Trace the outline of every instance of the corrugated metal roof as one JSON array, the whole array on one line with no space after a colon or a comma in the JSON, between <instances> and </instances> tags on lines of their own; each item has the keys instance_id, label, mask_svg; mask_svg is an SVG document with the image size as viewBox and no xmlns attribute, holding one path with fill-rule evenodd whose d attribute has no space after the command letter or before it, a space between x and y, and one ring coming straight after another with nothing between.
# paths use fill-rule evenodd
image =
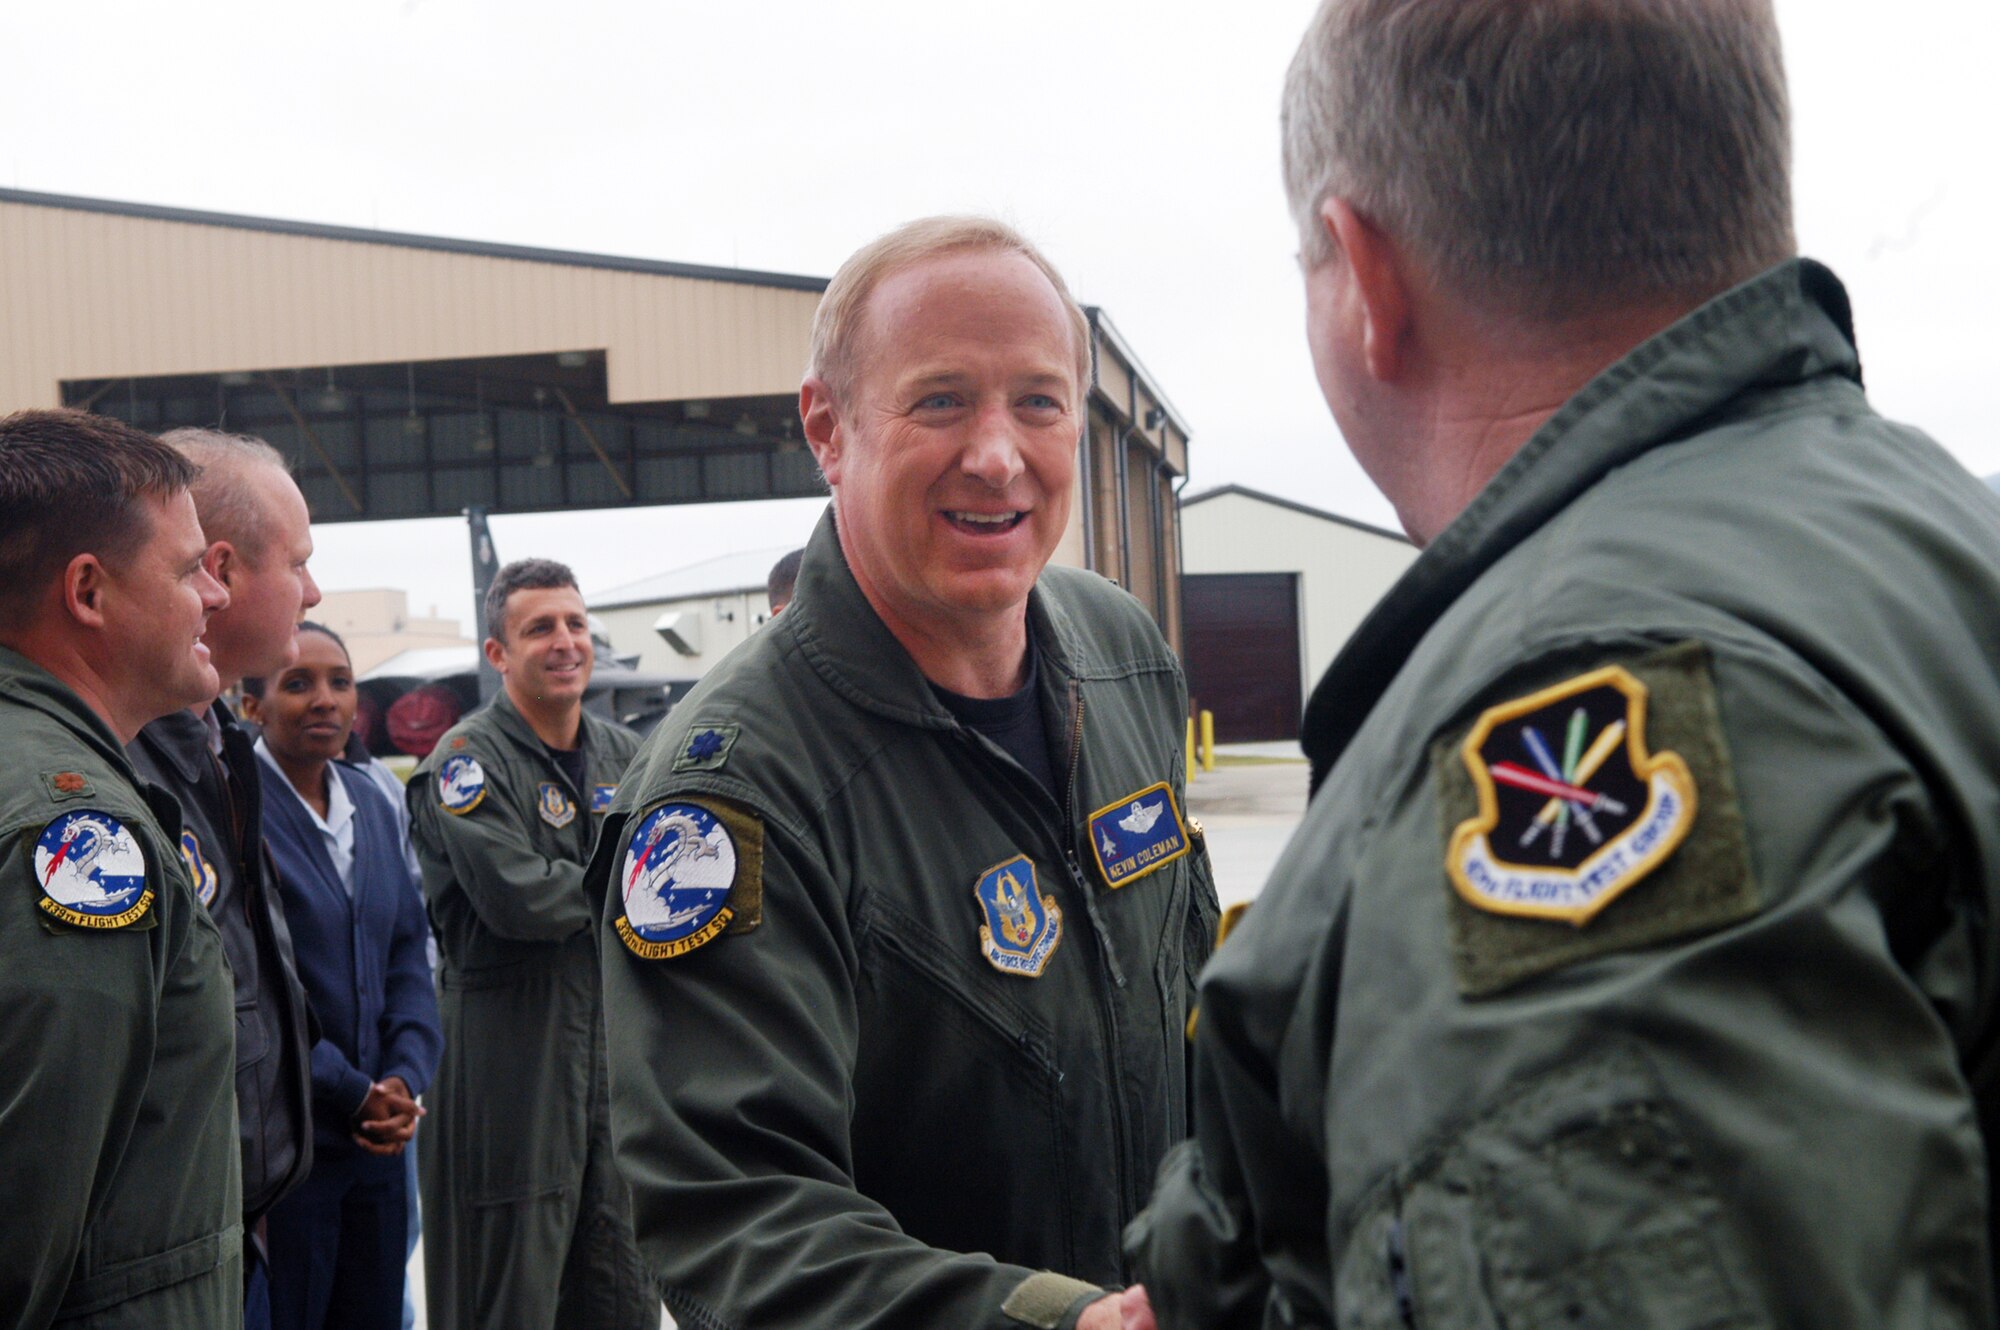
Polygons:
<instances>
[{"instance_id":1,"label":"corrugated metal roof","mask_svg":"<svg viewBox=\"0 0 2000 1330\"><path fill-rule=\"evenodd\" d=\"M717 556L590 595L585 601L592 610L764 590L773 564L796 546L784 545Z\"/></svg>"}]
</instances>

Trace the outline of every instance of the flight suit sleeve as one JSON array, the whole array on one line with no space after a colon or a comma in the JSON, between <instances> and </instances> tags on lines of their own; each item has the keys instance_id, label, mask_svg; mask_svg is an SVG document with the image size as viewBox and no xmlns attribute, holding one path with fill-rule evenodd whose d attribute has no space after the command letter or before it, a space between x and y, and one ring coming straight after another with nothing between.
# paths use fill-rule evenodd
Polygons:
<instances>
[{"instance_id":1,"label":"flight suit sleeve","mask_svg":"<svg viewBox=\"0 0 2000 1330\"><path fill-rule=\"evenodd\" d=\"M78 1258L103 1171L114 1167L151 1063L160 976L169 968L159 954L161 930L137 925L99 932L46 930L37 914L32 830L10 832L0 844L0 1012L0 1172L0 1203L16 1219L0 1227L0 1320L34 1327L53 1322Z\"/></svg>"},{"instance_id":2,"label":"flight suit sleeve","mask_svg":"<svg viewBox=\"0 0 2000 1330\"><path fill-rule=\"evenodd\" d=\"M1984 1324L1992 1318L1985 1147L1959 1056L1988 1020L1975 972L1987 886L1977 865L1954 862L1949 822L1911 756L1924 737L1891 735L1814 668L1772 644L1747 641L1719 650L1676 739L1667 734L1668 692L1653 689L1649 756L1685 755L1701 810L1675 854L1583 923L1500 917L1442 881L1438 853L1457 823L1446 780L1415 780L1352 859L1347 905L1285 1013L1232 1003L1259 990L1250 965L1222 963L1206 984L1197 1059L1207 1088L1195 1151L1168 1169L1137 1255L1163 1327L1257 1324L1255 1287L1220 1307L1201 1281L1242 1278L1246 1226L1264 1253L1263 1313L1304 1289L1342 1324L1615 1324L1628 1327ZM1281 1131L1323 1165L1316 1178L1289 1180L1262 1140ZM1496 703L1561 681L1529 667L1495 687ZM1275 945L1270 917L1242 941ZM1719 743L1697 758L1702 723ZM1526 827L1500 824L1511 848Z\"/></svg>"},{"instance_id":3,"label":"flight suit sleeve","mask_svg":"<svg viewBox=\"0 0 2000 1330\"><path fill-rule=\"evenodd\" d=\"M725 932L686 954L652 961L633 954L614 925L623 912L613 875L623 863L634 819L616 814L606 825L590 870L593 894L606 902L603 956L614 1141L620 1168L632 1186L638 1244L679 1324L704 1330L797 1330L836 1325L852 1330L929 1330L933 1327L1063 1328L1105 1291L1082 1282L997 1263L988 1256L935 1250L904 1234L888 1211L856 1190L849 1130L857 1056L856 945L841 891L810 852L768 822L763 829L760 925L746 932Z\"/></svg>"},{"instance_id":4,"label":"flight suit sleeve","mask_svg":"<svg viewBox=\"0 0 2000 1330\"><path fill-rule=\"evenodd\" d=\"M492 790L470 811L456 815L440 808L433 780L419 776L408 789L411 833L428 890L434 899L441 885L454 882L465 894L483 924L497 936L515 941L551 942L565 939L591 924L591 914L582 889L583 865L543 854L505 800Z\"/></svg>"}]
</instances>

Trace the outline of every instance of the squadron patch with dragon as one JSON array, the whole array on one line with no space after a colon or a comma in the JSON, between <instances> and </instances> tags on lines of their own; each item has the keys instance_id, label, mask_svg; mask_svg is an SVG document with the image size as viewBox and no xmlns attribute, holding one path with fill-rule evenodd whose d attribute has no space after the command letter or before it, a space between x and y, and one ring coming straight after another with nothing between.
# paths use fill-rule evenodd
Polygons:
<instances>
[{"instance_id":1,"label":"squadron patch with dragon","mask_svg":"<svg viewBox=\"0 0 2000 1330\"><path fill-rule=\"evenodd\" d=\"M36 882L42 893L37 905L51 918L80 929L116 931L145 920L156 895L147 881L147 862L138 838L113 815L91 808L64 813L48 823L36 840L33 860Z\"/></svg>"},{"instance_id":2,"label":"squadron patch with dragon","mask_svg":"<svg viewBox=\"0 0 2000 1330\"><path fill-rule=\"evenodd\" d=\"M630 952L650 961L678 957L703 946L726 931L743 932L755 926L761 916L762 826L756 819L726 806L692 802L670 802L657 806L633 824L617 878L624 910L613 926Z\"/></svg>"}]
</instances>

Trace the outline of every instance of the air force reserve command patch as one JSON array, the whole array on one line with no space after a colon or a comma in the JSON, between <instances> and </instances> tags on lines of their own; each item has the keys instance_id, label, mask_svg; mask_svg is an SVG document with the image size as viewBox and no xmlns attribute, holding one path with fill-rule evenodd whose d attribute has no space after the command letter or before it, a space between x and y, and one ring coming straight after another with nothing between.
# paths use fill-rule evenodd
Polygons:
<instances>
[{"instance_id":1,"label":"air force reserve command patch","mask_svg":"<svg viewBox=\"0 0 2000 1330\"><path fill-rule=\"evenodd\" d=\"M561 786L553 782L543 782L539 785L537 806L539 815L544 822L557 829L563 828L575 819L577 810L574 802Z\"/></svg>"},{"instance_id":2,"label":"air force reserve command patch","mask_svg":"<svg viewBox=\"0 0 2000 1330\"><path fill-rule=\"evenodd\" d=\"M1063 916L1053 897L1039 893L1034 864L1024 855L1018 855L980 874L974 889L985 920L978 930L983 956L997 969L1006 974L1029 978L1039 977L1061 941Z\"/></svg>"},{"instance_id":3,"label":"air force reserve command patch","mask_svg":"<svg viewBox=\"0 0 2000 1330\"><path fill-rule=\"evenodd\" d=\"M1108 885L1116 889L1188 853L1190 841L1168 783L1161 781L1093 813L1088 828L1093 853Z\"/></svg>"},{"instance_id":4,"label":"air force reserve command patch","mask_svg":"<svg viewBox=\"0 0 2000 1330\"><path fill-rule=\"evenodd\" d=\"M193 829L184 829L180 835L179 849L197 897L205 907L212 904L219 886L219 877L214 867L207 858Z\"/></svg>"},{"instance_id":5,"label":"air force reserve command patch","mask_svg":"<svg viewBox=\"0 0 2000 1330\"><path fill-rule=\"evenodd\" d=\"M116 817L102 811L83 809L64 813L46 826L36 841L34 860L36 881L42 892L38 905L49 917L83 929L108 930L128 927L146 916L155 896L147 881L147 864L139 841Z\"/></svg>"},{"instance_id":6,"label":"air force reserve command patch","mask_svg":"<svg viewBox=\"0 0 2000 1330\"><path fill-rule=\"evenodd\" d=\"M1460 742L1440 744L1433 761L1446 833L1444 873L1458 902L1451 913L1459 987L1470 997L1493 992L1522 978L1603 953L1626 950L1728 923L1754 912L1758 902L1705 647L1685 644L1620 664L1603 666L1484 710Z\"/></svg>"},{"instance_id":7,"label":"air force reserve command patch","mask_svg":"<svg viewBox=\"0 0 2000 1330\"><path fill-rule=\"evenodd\" d=\"M477 759L468 754L457 754L447 758L438 770L437 781L440 805L445 811L457 815L467 814L479 805L486 795L486 777Z\"/></svg>"},{"instance_id":8,"label":"air force reserve command patch","mask_svg":"<svg viewBox=\"0 0 2000 1330\"><path fill-rule=\"evenodd\" d=\"M756 819L715 801L662 803L633 824L617 878L625 912L613 924L628 949L644 959L657 960L681 956L706 944L725 931L748 931L761 915L762 826Z\"/></svg>"}]
</instances>

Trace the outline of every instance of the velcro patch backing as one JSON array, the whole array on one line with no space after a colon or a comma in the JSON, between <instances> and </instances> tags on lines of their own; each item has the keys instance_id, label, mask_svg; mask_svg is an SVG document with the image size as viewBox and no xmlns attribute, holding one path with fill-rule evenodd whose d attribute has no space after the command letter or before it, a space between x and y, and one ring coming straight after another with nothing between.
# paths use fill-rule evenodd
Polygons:
<instances>
[{"instance_id":1,"label":"velcro patch backing","mask_svg":"<svg viewBox=\"0 0 2000 1330\"><path fill-rule=\"evenodd\" d=\"M1678 755L1700 796L1691 827L1665 857L1645 865L1605 904L1577 917L1528 917L1474 905L1448 871L1440 876L1448 901L1454 971L1461 994L1473 998L1491 996L1522 981L1600 955L1632 950L1730 924L1756 913L1762 902L1750 865L1744 824L1717 705L1707 649L1698 643L1686 643L1618 664L1644 689L1643 742L1650 753ZM1466 827L1481 820L1484 810L1460 733L1434 746L1433 765L1447 859ZM1495 846L1511 844L1530 834L1531 822L1516 830L1505 818L1494 832ZM1480 722L1521 709L1509 701L1486 711ZM1537 832L1545 855L1554 831ZM1581 826L1568 834L1581 838Z\"/></svg>"},{"instance_id":2,"label":"velcro patch backing","mask_svg":"<svg viewBox=\"0 0 2000 1330\"><path fill-rule=\"evenodd\" d=\"M1003 1303L1001 1311L1011 1319L1039 1330L1055 1330L1070 1309L1085 1298L1094 1299L1109 1295L1107 1290L1080 1280L1046 1271L1030 1275L1016 1286Z\"/></svg>"}]
</instances>

